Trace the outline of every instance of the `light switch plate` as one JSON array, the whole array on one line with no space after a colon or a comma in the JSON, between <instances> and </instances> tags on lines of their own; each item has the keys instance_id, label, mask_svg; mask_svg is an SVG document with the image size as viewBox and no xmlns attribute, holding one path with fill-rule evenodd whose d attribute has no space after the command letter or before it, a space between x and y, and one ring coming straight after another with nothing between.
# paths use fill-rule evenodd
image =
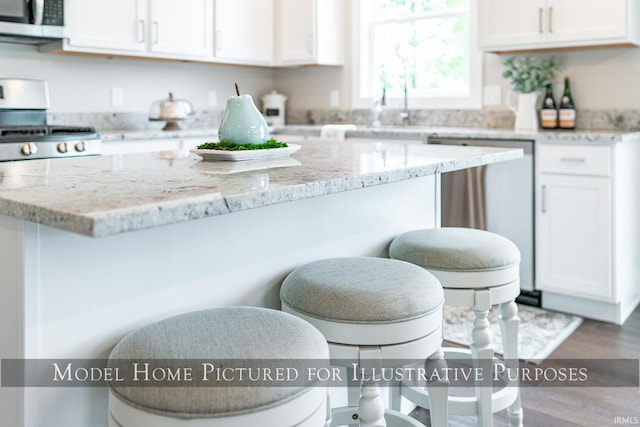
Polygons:
<instances>
[{"instance_id":1,"label":"light switch plate","mask_svg":"<svg viewBox=\"0 0 640 427\"><path fill-rule=\"evenodd\" d=\"M483 106L498 106L502 105L502 93L501 86L497 85L485 85L483 91Z\"/></svg>"},{"instance_id":2,"label":"light switch plate","mask_svg":"<svg viewBox=\"0 0 640 427\"><path fill-rule=\"evenodd\" d=\"M208 93L208 106L212 108L217 107L217 92L214 90L210 90Z\"/></svg>"},{"instance_id":3,"label":"light switch plate","mask_svg":"<svg viewBox=\"0 0 640 427\"><path fill-rule=\"evenodd\" d=\"M337 90L331 90L330 93L330 99L329 101L330 107L339 107L340 105L340 94L339 90L335 89Z\"/></svg>"},{"instance_id":4,"label":"light switch plate","mask_svg":"<svg viewBox=\"0 0 640 427\"><path fill-rule=\"evenodd\" d=\"M111 93L111 103L112 107L122 107L124 103L123 93L123 89L121 88L112 88Z\"/></svg>"}]
</instances>

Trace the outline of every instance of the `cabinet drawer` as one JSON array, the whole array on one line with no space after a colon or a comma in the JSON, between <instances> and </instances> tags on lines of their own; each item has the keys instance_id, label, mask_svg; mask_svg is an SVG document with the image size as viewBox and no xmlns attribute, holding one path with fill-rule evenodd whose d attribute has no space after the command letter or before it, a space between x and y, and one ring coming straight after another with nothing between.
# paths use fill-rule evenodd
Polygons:
<instances>
[{"instance_id":1,"label":"cabinet drawer","mask_svg":"<svg viewBox=\"0 0 640 427\"><path fill-rule=\"evenodd\" d=\"M611 176L611 146L562 145L554 145L540 144L538 147L537 156L538 168L541 173L555 173L581 175L604 176Z\"/></svg>"}]
</instances>

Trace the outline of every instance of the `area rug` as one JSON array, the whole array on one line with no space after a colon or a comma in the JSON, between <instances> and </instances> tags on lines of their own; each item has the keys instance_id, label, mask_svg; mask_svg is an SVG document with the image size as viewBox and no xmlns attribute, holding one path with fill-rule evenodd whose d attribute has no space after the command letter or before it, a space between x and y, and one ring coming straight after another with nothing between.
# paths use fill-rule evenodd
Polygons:
<instances>
[{"instance_id":1,"label":"area rug","mask_svg":"<svg viewBox=\"0 0 640 427\"><path fill-rule=\"evenodd\" d=\"M518 305L519 309L518 314L521 320L519 331L519 359L531 363L538 364L547 357L569 336L575 331L582 322L582 317L555 312L524 305ZM470 308L462 307L444 306L443 336L445 340L463 345L469 345L474 316ZM494 352L503 355L503 350L500 328L497 322L499 311L497 306L491 309L489 316L493 338Z\"/></svg>"}]
</instances>

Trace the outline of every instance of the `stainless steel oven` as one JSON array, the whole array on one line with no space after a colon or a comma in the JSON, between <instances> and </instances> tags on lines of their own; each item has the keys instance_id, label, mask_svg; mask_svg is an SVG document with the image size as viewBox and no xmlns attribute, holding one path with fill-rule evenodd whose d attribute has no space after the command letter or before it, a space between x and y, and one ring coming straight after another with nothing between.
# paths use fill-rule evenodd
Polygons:
<instances>
[{"instance_id":1,"label":"stainless steel oven","mask_svg":"<svg viewBox=\"0 0 640 427\"><path fill-rule=\"evenodd\" d=\"M540 306L540 292L535 290L534 264L534 143L530 140L466 139L437 138L428 138L427 143L432 144L481 146L520 148L524 150L524 158L443 174L441 180L441 190L442 226L453 226L468 227L487 230L503 235L513 241L520 250L522 258L520 267L521 293L519 301L531 305Z\"/></svg>"}]
</instances>

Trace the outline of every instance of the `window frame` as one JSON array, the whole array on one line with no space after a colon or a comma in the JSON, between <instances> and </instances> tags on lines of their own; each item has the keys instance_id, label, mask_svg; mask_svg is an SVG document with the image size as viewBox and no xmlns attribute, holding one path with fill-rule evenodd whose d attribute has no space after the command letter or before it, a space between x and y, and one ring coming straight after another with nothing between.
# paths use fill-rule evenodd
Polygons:
<instances>
[{"instance_id":1,"label":"window frame","mask_svg":"<svg viewBox=\"0 0 640 427\"><path fill-rule=\"evenodd\" d=\"M370 83L372 71L370 67L363 67L364 63L371 64L369 44L373 39L372 26L362 24L369 19L370 8L365 4L371 0L351 0L351 7L351 74L352 104L353 108L372 108L374 104L373 96L361 97L363 82ZM466 97L426 97L408 93L408 105L410 109L482 109L482 86L483 76L482 53L478 48L477 35L477 4L476 0L470 0L469 18L470 44L469 48L470 56L469 60L470 94ZM404 98L387 92L387 107L392 108L404 108Z\"/></svg>"}]
</instances>

